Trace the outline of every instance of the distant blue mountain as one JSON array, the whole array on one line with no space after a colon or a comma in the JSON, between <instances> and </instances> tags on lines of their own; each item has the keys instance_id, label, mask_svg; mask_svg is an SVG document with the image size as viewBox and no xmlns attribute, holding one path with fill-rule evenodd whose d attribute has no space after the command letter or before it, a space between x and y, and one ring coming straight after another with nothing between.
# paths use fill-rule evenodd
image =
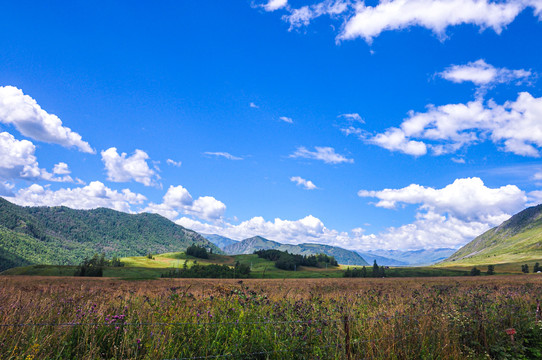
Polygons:
<instances>
[{"instance_id":1,"label":"distant blue mountain","mask_svg":"<svg viewBox=\"0 0 542 360\"><path fill-rule=\"evenodd\" d=\"M338 262L339 264L352 265L369 265L362 256L355 252L338 247L326 245L308 243L296 245L284 244L269 240L259 236L257 236L238 242L236 242L223 248L223 251L230 255L245 254L251 254L258 250L263 250L274 249L282 251L287 251L292 254L308 255L325 254L329 256L333 256ZM212 242L214 240L208 239Z\"/></svg>"},{"instance_id":2,"label":"distant blue mountain","mask_svg":"<svg viewBox=\"0 0 542 360\"><path fill-rule=\"evenodd\" d=\"M378 265L392 266L409 266L410 264L406 262L386 257L373 254L374 253L367 252L363 252L357 251L357 253L361 255L368 263L372 265L374 263L375 259Z\"/></svg>"},{"instance_id":3,"label":"distant blue mountain","mask_svg":"<svg viewBox=\"0 0 542 360\"><path fill-rule=\"evenodd\" d=\"M201 235L206 239L218 247L222 250L228 246L239 242L239 241L229 238L215 234L199 234Z\"/></svg>"},{"instance_id":4,"label":"distant blue mountain","mask_svg":"<svg viewBox=\"0 0 542 360\"><path fill-rule=\"evenodd\" d=\"M369 258L379 256L385 258L379 261L376 257L378 265L399 266L414 266L431 265L448 258L450 256L457 250L449 248L439 248L437 249L423 249L406 251L396 250L372 250L363 252L359 252L363 257L369 261ZM391 263L387 264L385 259L388 259L392 261L397 261L403 263L403 265L399 264L396 265Z\"/></svg>"}]
</instances>

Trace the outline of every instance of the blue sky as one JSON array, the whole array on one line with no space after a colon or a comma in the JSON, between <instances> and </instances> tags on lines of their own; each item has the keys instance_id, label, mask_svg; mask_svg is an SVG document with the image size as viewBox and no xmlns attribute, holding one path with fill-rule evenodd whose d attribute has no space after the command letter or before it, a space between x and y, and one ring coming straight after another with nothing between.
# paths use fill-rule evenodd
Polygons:
<instances>
[{"instance_id":1,"label":"blue sky","mask_svg":"<svg viewBox=\"0 0 542 360\"><path fill-rule=\"evenodd\" d=\"M268 2L235 1L84 3L9 2L2 7L0 26L0 195L20 205L66 206L85 209L103 206L129 212L155 211L184 226L205 233L217 233L237 239L260 235L286 243L318 242L354 249L405 249L458 247L542 198L542 94L539 77L542 72L542 4L541 0L492 2L485 0L395 0L384 2L272 0Z\"/></svg>"}]
</instances>

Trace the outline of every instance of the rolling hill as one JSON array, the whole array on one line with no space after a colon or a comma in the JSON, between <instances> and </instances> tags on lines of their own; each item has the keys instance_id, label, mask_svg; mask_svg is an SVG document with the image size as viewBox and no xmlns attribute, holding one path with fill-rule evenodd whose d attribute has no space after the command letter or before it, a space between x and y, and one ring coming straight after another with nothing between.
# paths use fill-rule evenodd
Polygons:
<instances>
[{"instance_id":1,"label":"rolling hill","mask_svg":"<svg viewBox=\"0 0 542 360\"><path fill-rule=\"evenodd\" d=\"M307 243L303 244L295 245L284 244L269 240L259 236L256 236L227 246L223 249L228 255L247 254L252 254L254 251L259 250L274 249L288 252L293 254L310 255L322 253L334 257L340 264L351 265L368 265L368 263L358 254L352 251L333 246Z\"/></svg>"},{"instance_id":2,"label":"rolling hill","mask_svg":"<svg viewBox=\"0 0 542 360\"><path fill-rule=\"evenodd\" d=\"M520 212L498 226L477 237L469 243L464 246L439 265L460 265L497 264L536 260L542 259L542 205L531 207Z\"/></svg>"},{"instance_id":3,"label":"rolling hill","mask_svg":"<svg viewBox=\"0 0 542 360\"><path fill-rule=\"evenodd\" d=\"M0 197L0 271L11 267L32 264L76 264L86 257L98 253L105 252L107 256L131 256L144 255L148 253L161 253L185 250L189 245L194 243L210 248L216 253L223 253L220 249L197 233L174 223L160 215L147 213L137 214L129 214L105 208L90 210L76 210L65 207L22 207L11 203Z\"/></svg>"}]
</instances>

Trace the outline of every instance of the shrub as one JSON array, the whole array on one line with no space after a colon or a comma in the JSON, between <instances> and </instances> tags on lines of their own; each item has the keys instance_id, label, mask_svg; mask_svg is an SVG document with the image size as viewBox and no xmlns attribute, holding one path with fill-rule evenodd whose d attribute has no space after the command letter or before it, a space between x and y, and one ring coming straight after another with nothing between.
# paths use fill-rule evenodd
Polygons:
<instances>
[{"instance_id":1,"label":"shrub","mask_svg":"<svg viewBox=\"0 0 542 360\"><path fill-rule=\"evenodd\" d=\"M207 259L209 258L209 254L206 249L205 247L193 244L188 247L185 254L195 257L203 259Z\"/></svg>"}]
</instances>

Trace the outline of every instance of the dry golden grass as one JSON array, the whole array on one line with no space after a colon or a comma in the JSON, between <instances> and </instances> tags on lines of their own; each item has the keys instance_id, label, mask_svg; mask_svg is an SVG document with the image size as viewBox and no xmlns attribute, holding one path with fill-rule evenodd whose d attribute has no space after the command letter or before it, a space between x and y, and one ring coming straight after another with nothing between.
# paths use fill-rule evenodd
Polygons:
<instances>
[{"instance_id":1,"label":"dry golden grass","mask_svg":"<svg viewBox=\"0 0 542 360\"><path fill-rule=\"evenodd\" d=\"M433 358L452 359L499 357L509 354L533 355L532 345L542 345L542 333L535 318L536 299L542 296L542 279L536 276L504 276L482 277L377 279L251 279L241 280L189 279L165 279L145 281L128 281L100 278L2 276L0 280L0 323L25 326L0 326L0 354L3 359L57 358L62 359L162 359L204 356L230 355L234 358L277 359L345 358L349 352L352 358L387 359ZM517 330L516 340L513 344L504 330L512 326ZM28 324L60 324L87 324L56 326Z\"/></svg>"}]
</instances>

